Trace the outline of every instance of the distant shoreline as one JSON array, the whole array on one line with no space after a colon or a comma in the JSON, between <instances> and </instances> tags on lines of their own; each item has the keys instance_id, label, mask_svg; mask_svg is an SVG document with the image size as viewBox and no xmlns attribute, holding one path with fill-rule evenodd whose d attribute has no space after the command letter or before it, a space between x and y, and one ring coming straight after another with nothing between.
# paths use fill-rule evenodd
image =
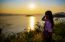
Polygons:
<instances>
[{"instance_id":1,"label":"distant shoreline","mask_svg":"<svg viewBox=\"0 0 65 42\"><path fill-rule=\"evenodd\" d=\"M0 16L33 16L42 15L44 14L0 14Z\"/></svg>"}]
</instances>

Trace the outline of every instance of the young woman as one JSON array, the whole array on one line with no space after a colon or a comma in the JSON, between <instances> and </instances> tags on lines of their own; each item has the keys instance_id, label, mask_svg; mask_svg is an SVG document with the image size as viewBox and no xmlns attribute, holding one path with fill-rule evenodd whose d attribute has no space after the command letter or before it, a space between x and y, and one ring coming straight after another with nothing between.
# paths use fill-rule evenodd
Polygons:
<instances>
[{"instance_id":1,"label":"young woman","mask_svg":"<svg viewBox=\"0 0 65 42\"><path fill-rule=\"evenodd\" d=\"M53 16L51 11L47 11L46 10L45 15L42 19L44 21L45 21L44 27L44 31L43 31L45 42L52 42L52 36L54 24L53 20Z\"/></svg>"}]
</instances>

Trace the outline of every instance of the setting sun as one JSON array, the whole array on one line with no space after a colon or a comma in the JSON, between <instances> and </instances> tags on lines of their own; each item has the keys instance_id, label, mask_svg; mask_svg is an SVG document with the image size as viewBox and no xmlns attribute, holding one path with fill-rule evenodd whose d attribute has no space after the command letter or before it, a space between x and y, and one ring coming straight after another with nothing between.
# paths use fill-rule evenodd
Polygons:
<instances>
[{"instance_id":1,"label":"setting sun","mask_svg":"<svg viewBox=\"0 0 65 42\"><path fill-rule=\"evenodd\" d=\"M32 4L28 4L30 5L28 6L30 10L35 9L35 7L36 7L34 3L30 3Z\"/></svg>"}]
</instances>

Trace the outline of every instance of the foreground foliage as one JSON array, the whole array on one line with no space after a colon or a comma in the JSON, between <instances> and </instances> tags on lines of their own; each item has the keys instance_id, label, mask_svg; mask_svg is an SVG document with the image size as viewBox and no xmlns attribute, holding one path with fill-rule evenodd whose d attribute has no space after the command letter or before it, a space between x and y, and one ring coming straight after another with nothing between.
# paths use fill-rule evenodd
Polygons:
<instances>
[{"instance_id":1,"label":"foreground foliage","mask_svg":"<svg viewBox=\"0 0 65 42\"><path fill-rule=\"evenodd\" d=\"M42 30L41 32L40 28L43 28L37 25L37 29L36 27L35 31L25 32L16 33L16 34L14 33L13 32L11 36L10 33L6 38L4 34L0 33L0 42L42 42L42 39L44 41L42 38L43 34L42 36ZM63 23L64 22L56 24L55 23L54 29L53 36L52 36L54 41L57 42L65 42L65 22Z\"/></svg>"}]
</instances>

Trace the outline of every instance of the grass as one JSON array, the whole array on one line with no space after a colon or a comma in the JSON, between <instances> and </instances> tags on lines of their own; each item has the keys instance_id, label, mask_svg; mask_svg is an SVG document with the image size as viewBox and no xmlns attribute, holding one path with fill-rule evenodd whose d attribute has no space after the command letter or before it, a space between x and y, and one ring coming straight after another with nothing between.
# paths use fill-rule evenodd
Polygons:
<instances>
[{"instance_id":1,"label":"grass","mask_svg":"<svg viewBox=\"0 0 65 42\"><path fill-rule=\"evenodd\" d=\"M13 33L12 34L14 35L10 35L10 34L6 37L5 38L4 34L0 33L0 42L42 42L42 39L44 41L42 38L43 34L42 36L42 32L40 28L43 28L37 25L37 29L36 27L35 31L25 32L15 33L17 34ZM54 29L53 36L52 36L54 41L57 42L65 42L65 22L60 22L62 23L55 24Z\"/></svg>"}]
</instances>

